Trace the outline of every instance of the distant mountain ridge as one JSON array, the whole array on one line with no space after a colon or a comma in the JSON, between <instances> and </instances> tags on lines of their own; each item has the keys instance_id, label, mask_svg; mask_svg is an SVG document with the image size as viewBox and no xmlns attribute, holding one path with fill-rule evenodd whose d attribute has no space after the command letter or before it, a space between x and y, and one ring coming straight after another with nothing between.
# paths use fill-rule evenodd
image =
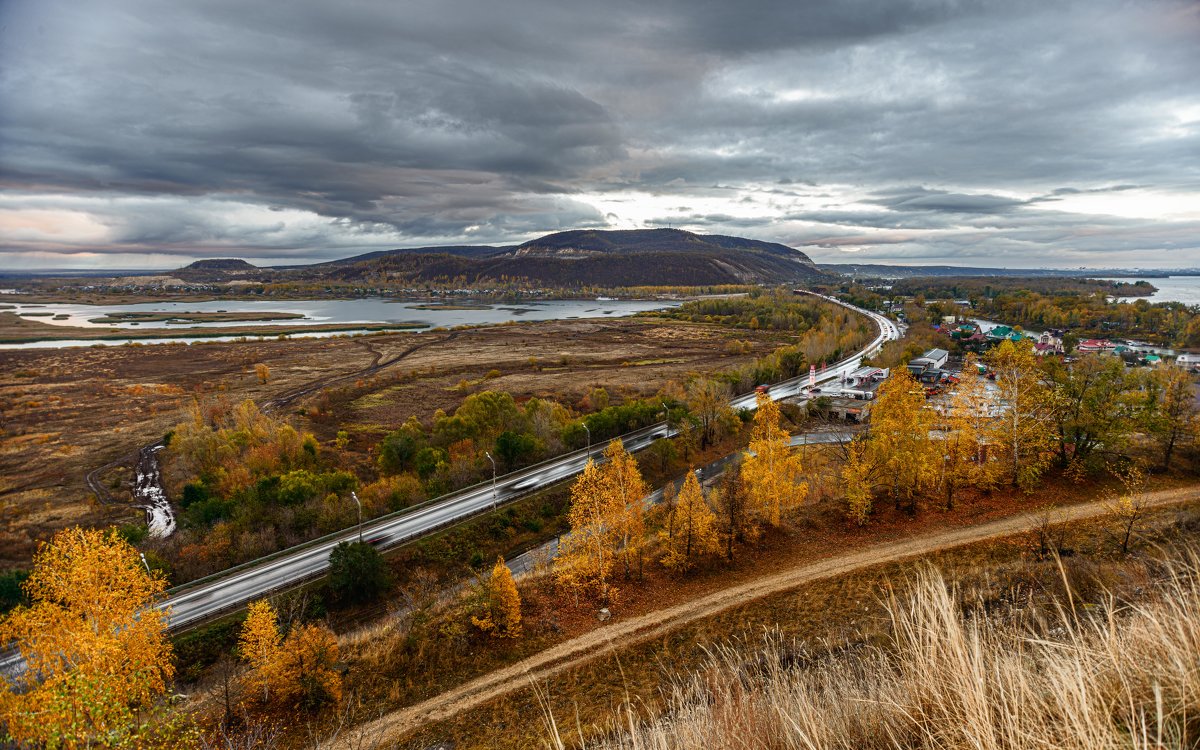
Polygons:
<instances>
[{"instance_id":1,"label":"distant mountain ridge","mask_svg":"<svg viewBox=\"0 0 1200 750\"><path fill-rule=\"evenodd\" d=\"M180 270L205 271L256 271L260 268L242 259L234 258L224 258L222 259L206 259L196 261Z\"/></svg>"},{"instance_id":2,"label":"distant mountain ridge","mask_svg":"<svg viewBox=\"0 0 1200 750\"><path fill-rule=\"evenodd\" d=\"M588 286L614 287L659 285L692 286L757 283L771 284L830 279L805 253L781 244L721 235L700 235L677 229L642 230L574 230L558 232L515 246L449 246L377 251L335 261L258 270L276 280L302 280L377 281L423 283L461 283L474 286L494 282L520 280L534 284L559 287ZM181 270L180 274L219 272L225 260L199 261ZM251 265L241 261L245 265L227 269L243 277Z\"/></svg>"}]
</instances>

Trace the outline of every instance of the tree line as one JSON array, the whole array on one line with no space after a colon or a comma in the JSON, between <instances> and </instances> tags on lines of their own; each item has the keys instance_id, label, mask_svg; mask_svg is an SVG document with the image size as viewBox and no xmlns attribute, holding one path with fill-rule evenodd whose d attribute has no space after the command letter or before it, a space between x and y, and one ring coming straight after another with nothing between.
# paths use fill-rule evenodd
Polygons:
<instances>
[{"instance_id":1,"label":"tree line","mask_svg":"<svg viewBox=\"0 0 1200 750\"><path fill-rule=\"evenodd\" d=\"M943 405L929 405L922 386L903 368L897 368L880 388L871 410L869 431L851 444L843 471L848 513L861 523L869 518L874 500L885 497L915 513L920 499L939 496L946 508L952 508L957 492L966 487L989 489L1004 485L1028 490L1036 486L1051 466L1081 476L1129 464L1134 440L1142 439L1154 450L1156 467L1168 471L1180 447L1195 436L1197 411L1191 375L1181 368L1128 369L1119 358L1099 355L1084 356L1070 363L1058 358L1037 358L1028 342L1005 341L982 357L986 378L970 356L964 364L959 382Z\"/></svg>"}]
</instances>

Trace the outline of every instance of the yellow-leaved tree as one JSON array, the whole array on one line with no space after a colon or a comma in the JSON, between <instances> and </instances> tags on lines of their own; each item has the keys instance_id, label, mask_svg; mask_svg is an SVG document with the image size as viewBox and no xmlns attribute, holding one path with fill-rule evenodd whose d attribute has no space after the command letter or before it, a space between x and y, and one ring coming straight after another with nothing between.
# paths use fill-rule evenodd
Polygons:
<instances>
[{"instance_id":1,"label":"yellow-leaved tree","mask_svg":"<svg viewBox=\"0 0 1200 750\"><path fill-rule=\"evenodd\" d=\"M803 479L802 457L791 449L789 435L780 425L780 411L777 403L766 394L760 393L757 397L757 406L752 434L741 472L750 511L764 522L779 527L785 514L800 506L807 496L808 484Z\"/></svg>"},{"instance_id":2,"label":"yellow-leaved tree","mask_svg":"<svg viewBox=\"0 0 1200 750\"><path fill-rule=\"evenodd\" d=\"M870 462L866 442L856 438L849 446L847 459L842 470L842 476L845 487L845 498L847 505L847 514L860 525L866 524L872 510L874 489L873 476L873 467Z\"/></svg>"},{"instance_id":3,"label":"yellow-leaved tree","mask_svg":"<svg viewBox=\"0 0 1200 750\"><path fill-rule=\"evenodd\" d=\"M1197 431L1198 412L1193 389L1193 376L1185 369L1180 367L1160 368L1151 376L1150 383L1155 393L1155 403L1149 419L1148 431L1159 447L1161 458L1161 465L1164 470L1169 470L1174 453L1179 446L1188 444L1194 439Z\"/></svg>"},{"instance_id":4,"label":"yellow-leaved tree","mask_svg":"<svg viewBox=\"0 0 1200 750\"><path fill-rule=\"evenodd\" d=\"M557 582L576 593L595 596L603 603L611 603L616 593L609 581L620 540L620 516L624 509L616 506L614 502L615 494L610 491L600 470L590 459L571 489L571 505L567 515L571 531L561 539L557 556L554 560L554 572Z\"/></svg>"},{"instance_id":5,"label":"yellow-leaved tree","mask_svg":"<svg viewBox=\"0 0 1200 750\"><path fill-rule=\"evenodd\" d=\"M268 701L271 682L270 671L278 655L282 639L278 628L277 613L270 603L265 600L258 600L250 604L239 637L239 650L242 657L250 666L252 670L247 680L248 686L255 691L261 689L264 703Z\"/></svg>"},{"instance_id":6,"label":"yellow-leaved tree","mask_svg":"<svg viewBox=\"0 0 1200 750\"><path fill-rule=\"evenodd\" d=\"M498 557L485 589L486 596L484 616L471 616L472 624L484 631L499 637L519 637L521 633L521 599L510 570L505 563L503 557Z\"/></svg>"},{"instance_id":7,"label":"yellow-leaved tree","mask_svg":"<svg viewBox=\"0 0 1200 750\"><path fill-rule=\"evenodd\" d=\"M610 503L617 516L615 530L619 538L620 547L617 554L622 565L624 577L628 579L635 565L640 574L645 535L644 500L649 491L636 462L626 450L619 439L613 439L604 451L606 463L601 466L602 483L612 495Z\"/></svg>"},{"instance_id":8,"label":"yellow-leaved tree","mask_svg":"<svg viewBox=\"0 0 1200 750\"><path fill-rule=\"evenodd\" d=\"M865 438L856 439L850 448L849 459L842 473L845 482L850 515L860 523L865 521L871 510L871 498L880 490L886 491L892 498L898 511L904 504L912 512L916 511L918 499L922 493L936 485L941 461L930 434L935 424L935 414L926 407L924 390L906 369L897 367L881 386L870 414L870 428Z\"/></svg>"},{"instance_id":9,"label":"yellow-leaved tree","mask_svg":"<svg viewBox=\"0 0 1200 750\"><path fill-rule=\"evenodd\" d=\"M256 694L261 688L262 702L299 708L312 709L341 699L341 677L336 668L338 649L335 635L326 627L310 624L293 626L281 641L276 610L268 602L261 600L250 604L239 638L239 652L252 668L247 678L247 688Z\"/></svg>"},{"instance_id":10,"label":"yellow-leaved tree","mask_svg":"<svg viewBox=\"0 0 1200 750\"><path fill-rule=\"evenodd\" d=\"M24 587L33 604L16 608L0 624L0 643L15 645L24 662L25 671L0 680L0 735L21 747L81 748L86 747L149 747L147 733L153 732L139 721L143 710L154 705L173 677L172 650L166 634L166 613L152 606L165 591L165 579L147 572L136 550L115 532L75 528L61 530L34 555L34 568Z\"/></svg>"},{"instance_id":11,"label":"yellow-leaved tree","mask_svg":"<svg viewBox=\"0 0 1200 750\"><path fill-rule=\"evenodd\" d=\"M996 475L996 464L989 460L985 449L995 405L987 393L985 380L980 374L973 355L968 355L964 362L959 382L949 400L943 424L941 483L944 494L945 507L949 510L953 507L955 493L962 487L987 487L994 483Z\"/></svg>"},{"instance_id":12,"label":"yellow-leaved tree","mask_svg":"<svg viewBox=\"0 0 1200 750\"><path fill-rule=\"evenodd\" d=\"M339 703L342 695L342 678L337 668L339 650L335 634L327 626L311 624L292 626L270 670L275 700L288 706L310 710L316 709L328 703Z\"/></svg>"},{"instance_id":13,"label":"yellow-leaved tree","mask_svg":"<svg viewBox=\"0 0 1200 750\"><path fill-rule=\"evenodd\" d=\"M668 569L679 571L690 569L698 557L716 553L720 550L716 517L708 505L694 471L688 474L671 510L666 529L660 532L660 537L666 549L662 562Z\"/></svg>"},{"instance_id":14,"label":"yellow-leaved tree","mask_svg":"<svg viewBox=\"0 0 1200 750\"><path fill-rule=\"evenodd\" d=\"M1043 383L1038 360L1029 343L1006 340L987 353L984 360L995 373L997 392L997 417L992 425L990 442L996 444L1005 478L1013 485L1028 489L1032 487L1052 461L1056 436L1055 417L1058 406L1056 397Z\"/></svg>"}]
</instances>

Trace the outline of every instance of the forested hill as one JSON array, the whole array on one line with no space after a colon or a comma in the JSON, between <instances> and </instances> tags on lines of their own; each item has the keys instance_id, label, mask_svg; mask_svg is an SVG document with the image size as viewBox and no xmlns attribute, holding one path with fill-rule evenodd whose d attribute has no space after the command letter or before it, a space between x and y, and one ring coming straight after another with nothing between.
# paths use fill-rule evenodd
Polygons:
<instances>
[{"instance_id":1,"label":"forested hill","mask_svg":"<svg viewBox=\"0 0 1200 750\"><path fill-rule=\"evenodd\" d=\"M276 280L386 281L394 283L457 283L473 286L494 282L518 280L542 286L563 287L597 286L606 287L659 285L688 286L755 283L773 284L827 279L806 254L781 244L721 235L700 235L677 229L620 231L578 230L551 234L514 247L469 246L433 247L377 252L338 261L262 270Z\"/></svg>"}]
</instances>

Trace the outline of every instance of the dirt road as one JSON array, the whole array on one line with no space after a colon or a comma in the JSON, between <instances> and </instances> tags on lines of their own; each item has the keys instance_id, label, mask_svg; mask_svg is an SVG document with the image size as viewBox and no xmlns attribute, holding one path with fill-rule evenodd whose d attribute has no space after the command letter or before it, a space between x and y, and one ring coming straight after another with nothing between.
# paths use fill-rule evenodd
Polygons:
<instances>
[{"instance_id":1,"label":"dirt road","mask_svg":"<svg viewBox=\"0 0 1200 750\"><path fill-rule=\"evenodd\" d=\"M1027 531L1036 524L1036 514L1028 513L975 526L931 533L845 555L809 563L685 603L626 620L616 620L600 628L418 704L392 712L360 728L354 735L376 737L382 747L424 724L445 719L614 651L614 642L627 647L752 600L872 566L917 557L950 548ZM1200 500L1200 486L1149 493L1143 496L1150 507ZM1056 520L1073 521L1105 514L1105 504L1099 501L1060 509Z\"/></svg>"}]
</instances>

